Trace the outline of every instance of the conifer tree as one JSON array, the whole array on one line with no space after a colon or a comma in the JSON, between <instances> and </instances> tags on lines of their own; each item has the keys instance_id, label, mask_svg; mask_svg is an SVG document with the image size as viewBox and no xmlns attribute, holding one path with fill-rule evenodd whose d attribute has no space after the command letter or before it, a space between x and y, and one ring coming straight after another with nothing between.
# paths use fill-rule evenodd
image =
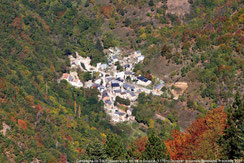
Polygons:
<instances>
[{"instance_id":1,"label":"conifer tree","mask_svg":"<svg viewBox=\"0 0 244 163\"><path fill-rule=\"evenodd\" d=\"M225 130L225 132L223 136L220 140L220 144L222 145L223 149L223 153L225 153L225 158L222 159L239 159L244 157L244 107L243 96L241 100L241 98L239 92L237 92L235 96L235 100L232 106L228 110L228 117L227 126Z\"/></svg>"},{"instance_id":2,"label":"conifer tree","mask_svg":"<svg viewBox=\"0 0 244 163\"><path fill-rule=\"evenodd\" d=\"M170 155L166 154L167 150L165 145L164 143L158 136L153 130L149 132L148 139L146 144L145 151L143 155L144 159L149 160L156 160L163 159L168 160Z\"/></svg>"},{"instance_id":3,"label":"conifer tree","mask_svg":"<svg viewBox=\"0 0 244 163\"><path fill-rule=\"evenodd\" d=\"M109 158L114 160L123 159L125 156L125 150L123 145L121 141L120 141L118 136L113 134L108 134L107 137L105 145L106 154L107 154Z\"/></svg>"},{"instance_id":4,"label":"conifer tree","mask_svg":"<svg viewBox=\"0 0 244 163\"><path fill-rule=\"evenodd\" d=\"M86 149L86 151L89 157L89 159L94 160L101 160L99 159L103 160L106 159L106 155L104 147L102 144L96 141L94 142L89 143L89 144Z\"/></svg>"},{"instance_id":5,"label":"conifer tree","mask_svg":"<svg viewBox=\"0 0 244 163\"><path fill-rule=\"evenodd\" d=\"M154 1L152 0L150 0L148 4L150 5L148 6L154 6Z\"/></svg>"}]
</instances>

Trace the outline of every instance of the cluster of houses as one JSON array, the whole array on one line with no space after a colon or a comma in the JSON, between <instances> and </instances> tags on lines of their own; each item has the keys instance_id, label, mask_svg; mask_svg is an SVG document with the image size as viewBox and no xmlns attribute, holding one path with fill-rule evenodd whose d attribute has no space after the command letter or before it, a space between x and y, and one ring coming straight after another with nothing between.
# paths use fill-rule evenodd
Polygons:
<instances>
[{"instance_id":1,"label":"cluster of houses","mask_svg":"<svg viewBox=\"0 0 244 163\"><path fill-rule=\"evenodd\" d=\"M144 61L144 55L142 55L140 51L133 52L128 57L124 57L120 49L116 48L110 48L107 53L108 60L107 64L98 63L96 67L90 65L90 61L91 61L89 57L85 58L80 56L76 52L76 59L71 55L69 56L71 63L71 68L81 68L81 70L86 71L99 73L99 77L93 81L89 81L83 84L78 77L77 72L64 73L61 80L66 80L72 85L78 87L97 88L100 93L99 97L104 103L104 108L107 114L111 116L111 121L115 122L134 121L135 118L132 114L133 108L131 108L134 104L138 96L141 92L149 93L153 93L155 95L161 95L161 90L165 83L161 82L156 86L155 86L153 90L145 88L151 84L151 81L146 78L142 76L135 76L133 70L135 65L140 62ZM123 106L127 109L120 109L122 105L115 105L116 97L119 97L124 99L128 99L130 102L130 106ZM118 64L123 67L123 71L117 69Z\"/></svg>"}]
</instances>

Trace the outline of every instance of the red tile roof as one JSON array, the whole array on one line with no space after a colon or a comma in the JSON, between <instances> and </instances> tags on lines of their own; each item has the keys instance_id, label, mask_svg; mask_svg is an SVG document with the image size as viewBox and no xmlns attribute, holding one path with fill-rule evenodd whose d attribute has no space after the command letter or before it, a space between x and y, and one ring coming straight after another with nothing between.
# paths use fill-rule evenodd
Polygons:
<instances>
[{"instance_id":1,"label":"red tile roof","mask_svg":"<svg viewBox=\"0 0 244 163\"><path fill-rule=\"evenodd\" d=\"M69 75L68 73L64 73L62 77L64 79L68 79Z\"/></svg>"}]
</instances>

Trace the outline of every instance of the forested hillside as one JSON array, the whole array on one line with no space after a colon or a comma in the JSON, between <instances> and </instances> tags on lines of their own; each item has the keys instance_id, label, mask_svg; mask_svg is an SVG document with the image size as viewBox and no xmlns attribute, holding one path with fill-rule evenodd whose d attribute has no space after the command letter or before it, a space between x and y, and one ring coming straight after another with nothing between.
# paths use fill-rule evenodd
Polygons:
<instances>
[{"instance_id":1,"label":"forested hillside","mask_svg":"<svg viewBox=\"0 0 244 163\"><path fill-rule=\"evenodd\" d=\"M158 159L174 160L193 159L240 159L244 157L243 131L244 113L243 98L244 88L243 83L244 55L244 13L243 0L188 0L183 6L171 6L171 0L52 0L1 0L0 5L0 162L74 162L78 160L118 159L122 160L143 159L147 160ZM68 56L73 55L77 52L82 56L91 58L91 65L108 61L103 50L116 46L129 50L136 50L140 49L145 56L144 62L136 65L134 73L144 75L152 80L159 78L170 83L181 81L187 82L189 86L185 93L177 100L164 96L157 97L150 95L140 94L134 113L137 122L130 124L126 123L110 124L108 115L104 111L104 103L98 99L98 90L94 88L75 88L65 81L58 82L63 73L69 72L70 62ZM166 121L155 118L155 115L166 116ZM87 74L79 71L79 78L85 78Z\"/></svg>"}]
</instances>

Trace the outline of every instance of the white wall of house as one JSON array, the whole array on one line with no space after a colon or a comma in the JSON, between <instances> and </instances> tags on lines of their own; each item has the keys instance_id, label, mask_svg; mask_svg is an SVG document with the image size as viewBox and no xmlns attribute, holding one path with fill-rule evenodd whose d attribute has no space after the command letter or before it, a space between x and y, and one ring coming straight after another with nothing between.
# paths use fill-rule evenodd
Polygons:
<instances>
[{"instance_id":1,"label":"white wall of house","mask_svg":"<svg viewBox=\"0 0 244 163\"><path fill-rule=\"evenodd\" d=\"M140 80L139 81L138 79L137 84L145 86L147 86L151 84L151 81L149 80L146 82L144 82Z\"/></svg>"},{"instance_id":2,"label":"white wall of house","mask_svg":"<svg viewBox=\"0 0 244 163\"><path fill-rule=\"evenodd\" d=\"M125 77L125 73L123 72L118 72L120 73L117 73L114 75L118 78L124 79Z\"/></svg>"},{"instance_id":3,"label":"white wall of house","mask_svg":"<svg viewBox=\"0 0 244 163\"><path fill-rule=\"evenodd\" d=\"M128 109L127 112L127 113L130 117L132 114L131 110Z\"/></svg>"}]
</instances>

